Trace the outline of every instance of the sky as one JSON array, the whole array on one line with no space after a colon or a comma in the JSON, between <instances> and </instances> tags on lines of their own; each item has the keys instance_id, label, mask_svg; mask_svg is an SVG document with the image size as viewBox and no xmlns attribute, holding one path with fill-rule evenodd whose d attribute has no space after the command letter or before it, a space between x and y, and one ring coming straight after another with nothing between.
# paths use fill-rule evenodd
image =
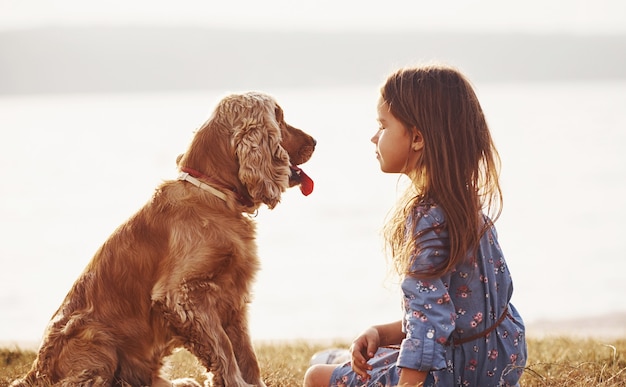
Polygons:
<instances>
[{"instance_id":1,"label":"sky","mask_svg":"<svg viewBox=\"0 0 626 387\"><path fill-rule=\"evenodd\" d=\"M513 2L504 0L492 1L454 0L441 1L401 0L376 1L370 0L231 0L225 1L193 0L0 0L0 33L4 30L57 26L114 25L164 25L197 26L211 28L335 31L357 30L370 32L375 31L429 30L498 32L522 32L531 34L562 33L586 35L597 34L626 34L626 0L529 0ZM114 114L106 115L107 108L100 106L100 102L93 102L93 96L79 98L80 115L73 110L74 100L67 101L68 96L35 97L48 99L38 105L47 107L58 128L67 126L65 120L82 124L81 119L86 121L94 116L101 115L111 120L116 119L125 125L146 124L138 118L125 122ZM613 105L605 105L604 100L599 97L590 101L600 101L602 109L597 114L585 116L586 110L575 111L596 125L593 119L607 120L606 128L621 123L622 115L609 114ZM568 104L562 114L550 112L549 124L556 128L561 125L565 117L575 123L578 116L570 113ZM35 128L40 117L30 113L30 106L21 105L25 112L23 116L17 115L19 121L25 121L24 131L15 131L24 134L31 124ZM43 236L53 241L53 246L70 249L75 249L74 244L64 245L65 238L53 238L67 230L60 227ZM36 297L37 289L29 289L27 296L11 298L15 292L4 292L5 303L31 302ZM520 117L531 121L517 123L514 118L511 122L522 128L524 123L533 128L541 128L540 123L547 115L525 114ZM41 306L36 312L43 316L27 317L41 325L58 304L52 302ZM170 121L164 119L155 121L167 129L170 122L180 125L181 117L189 118L199 111L203 113L205 106L191 105L197 108L193 113L183 114ZM119 96L121 102L112 97L102 100L107 103L118 103L123 114L127 106L134 106L140 103L132 99L128 102L123 98L134 98L127 96ZM64 219L60 224L69 224L68 215L63 212L63 203L56 206L45 207L54 215L59 211ZM59 298L63 295L73 276L63 273L68 278L65 282L55 278L48 279L61 285ZM312 123L321 120L317 126L327 125L326 117L304 111L302 115L312 114ZM151 110L154 96L148 96L145 102L146 116L157 117ZM60 270L56 262L37 263L39 270L34 273L42 273L51 265ZM49 131L49 136L69 147L66 137L60 136L54 131ZM515 118L521 103L513 103L506 112ZM534 267L530 267L533 274L527 282L527 290L536 282ZM109 149L98 149L104 154L100 159L106 159L108 154L117 154ZM62 165L67 155L63 155L49 165ZM102 131L84 131L86 136L100 136ZM578 303L578 298L570 297L564 307ZM548 142L542 141L540 145L549 150L550 157L554 157ZM619 97L607 101L621 108ZM92 236L97 247L101 241L97 238L100 234L94 232ZM614 281L601 290L613 289L619 281ZM99 184L83 184L84 188L99 188ZM98 224L106 233L110 232L109 225ZM173 110L167 100L162 111ZM47 192L41 203L48 203L50 196ZM523 294L523 276L520 272L520 288ZM129 205L134 204L123 196L122 202ZM32 203L23 207L27 212L32 210ZM620 272L610 272L611 278L617 278ZM549 106L549 102L541 104L535 103L535 107ZM92 250L83 255L75 254L88 259ZM83 103L93 106L92 110L85 109ZM72 268L80 272L83 266L77 265ZM603 302L610 303L611 297L603 297ZM172 167L171 160L167 159L167 169ZM12 111L11 104L19 99L6 102ZM137 193L143 201L144 190ZM23 323L18 320L11 323L18 326ZM557 140L563 145L559 130ZM518 154L527 155L527 150L523 149ZM14 128L14 125L2 125L3 128ZM269 300L273 294L270 290L266 295ZM571 276L560 281L569 283ZM58 167L59 171L66 173L66 168ZM582 292L586 291L576 284L576 288ZM538 146L531 142L528 149ZM590 104L586 103L581 105L588 109ZM91 248L89 244L81 243L86 248ZM325 186L320 183L318 192ZM111 168L113 175L119 171ZM614 297L619 292L609 292ZM318 106L314 103L302 106ZM30 145L26 135L24 142ZM548 228L553 225L537 225ZM52 296L47 296L51 301L56 299ZM498 100L503 93L498 91ZM70 196L62 195L65 201ZM12 329L5 332L14 332L18 329ZM138 153L133 157L144 157ZM572 136L578 140L584 137ZM524 246L523 240L517 246ZM623 95L620 88L618 97ZM384 47L379 54L384 55ZM339 114L344 114L342 106ZM298 113L294 112L292 116L297 117ZM93 222L99 223L95 216ZM272 218L266 217L264 223ZM80 116L92 112L92 115ZM48 294L52 291L44 288ZM38 326L35 335L40 332ZM570 94L566 87L566 95ZM341 174L341 182L345 177ZM27 298L35 294L31 300ZM286 213L289 207L285 206Z\"/></svg>"},{"instance_id":2,"label":"sky","mask_svg":"<svg viewBox=\"0 0 626 387\"><path fill-rule=\"evenodd\" d=\"M233 0L216 2L207 0L96 0L0 0L0 29L28 28L57 25L114 24L159 24L192 25L209 27L322 30L388 30L429 29L526 32L533 33L558 32L582 34L605 34L626 33L626 0L528 0L516 2L497 0L480 1L464 0L435 1L409 0L374 1L370 0L322 0L310 1L274 0Z\"/></svg>"}]
</instances>

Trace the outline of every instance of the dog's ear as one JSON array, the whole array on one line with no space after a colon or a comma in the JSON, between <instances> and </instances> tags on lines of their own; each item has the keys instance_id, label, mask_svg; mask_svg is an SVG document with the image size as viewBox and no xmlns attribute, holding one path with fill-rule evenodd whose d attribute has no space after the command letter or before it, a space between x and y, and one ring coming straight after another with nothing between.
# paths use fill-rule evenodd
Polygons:
<instances>
[{"instance_id":1,"label":"dog's ear","mask_svg":"<svg viewBox=\"0 0 626 387\"><path fill-rule=\"evenodd\" d=\"M264 106L261 112L250 113L254 117L242 117L239 127L235 127L234 140L235 151L239 162L239 179L246 187L253 201L257 203L261 202L266 204L271 209L277 205L283 192L288 188L290 172L288 153L281 147L281 132L274 114L274 110Z\"/></svg>"}]
</instances>

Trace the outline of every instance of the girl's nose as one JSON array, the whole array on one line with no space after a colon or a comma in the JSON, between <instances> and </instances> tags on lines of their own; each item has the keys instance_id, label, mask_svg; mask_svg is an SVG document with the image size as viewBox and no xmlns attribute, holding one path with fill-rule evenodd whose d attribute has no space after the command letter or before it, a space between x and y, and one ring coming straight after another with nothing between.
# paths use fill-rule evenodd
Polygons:
<instances>
[{"instance_id":1,"label":"girl's nose","mask_svg":"<svg viewBox=\"0 0 626 387\"><path fill-rule=\"evenodd\" d=\"M371 142L375 144L377 143L380 131L377 131L375 135L370 139Z\"/></svg>"}]
</instances>

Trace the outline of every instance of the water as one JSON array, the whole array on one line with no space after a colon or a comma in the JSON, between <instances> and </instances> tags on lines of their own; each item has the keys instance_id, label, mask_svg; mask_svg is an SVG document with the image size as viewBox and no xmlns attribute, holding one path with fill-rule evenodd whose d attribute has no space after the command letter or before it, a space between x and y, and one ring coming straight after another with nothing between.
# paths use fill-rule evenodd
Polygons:
<instances>
[{"instance_id":1,"label":"water","mask_svg":"<svg viewBox=\"0 0 626 387\"><path fill-rule=\"evenodd\" d=\"M0 341L31 342L39 340L46 323L95 251L121 222L134 213L150 196L161 180L176 178L175 159L186 147L195 129L205 121L223 92L208 91L179 93L27 96L0 98ZM603 83L478 85L477 90L503 160L504 213L497 224L501 242L514 277L515 289L513 301L528 322L596 316L625 310L626 250L623 221L626 217L626 162L623 156L626 142L626 82ZM370 138L376 129L376 84L344 89L265 89L277 98L285 110L287 121L312 133L319 142L314 158L302 167L316 182L314 194L304 198L297 189L287 192L276 210L262 209L257 216L259 249L263 267L257 278L250 317L253 339L305 339L351 338L369 325L399 319L399 296L393 280L387 277L379 230L404 181L397 176L380 173Z\"/></svg>"}]
</instances>

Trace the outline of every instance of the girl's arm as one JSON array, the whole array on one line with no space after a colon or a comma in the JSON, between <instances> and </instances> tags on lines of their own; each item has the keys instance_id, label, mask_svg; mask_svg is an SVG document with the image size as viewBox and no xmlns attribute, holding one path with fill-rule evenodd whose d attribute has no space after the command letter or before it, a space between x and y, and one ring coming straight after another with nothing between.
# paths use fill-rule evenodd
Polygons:
<instances>
[{"instance_id":1,"label":"girl's arm","mask_svg":"<svg viewBox=\"0 0 626 387\"><path fill-rule=\"evenodd\" d=\"M378 325L369 328L354 341L351 348L352 354L352 369L365 380L369 380L369 374L367 373L372 367L366 362L372 358L379 347L383 346L400 344L406 335L402 332L402 321L399 320L394 322L386 324ZM422 386L428 374L428 371L419 371L403 367L397 387L407 387Z\"/></svg>"},{"instance_id":2,"label":"girl's arm","mask_svg":"<svg viewBox=\"0 0 626 387\"><path fill-rule=\"evenodd\" d=\"M364 380L368 380L370 376L367 372L373 369L371 365L367 363L374 355L380 346L400 344L404 336L402 329L402 321L397 321L392 323L374 326L367 329L353 341L350 349L352 362L351 363L352 369Z\"/></svg>"},{"instance_id":3,"label":"girl's arm","mask_svg":"<svg viewBox=\"0 0 626 387\"><path fill-rule=\"evenodd\" d=\"M399 381L396 387L415 387L422 386L425 381L429 371L420 371L412 369L406 368L402 368L401 371Z\"/></svg>"},{"instance_id":4,"label":"girl's arm","mask_svg":"<svg viewBox=\"0 0 626 387\"><path fill-rule=\"evenodd\" d=\"M380 338L380 346L393 345L400 344L405 337L405 335L402 331L402 321L398 321L391 323L372 327L377 330ZM407 368L402 368L399 381L397 387L407 387L422 386L428 374L428 371L419 371Z\"/></svg>"},{"instance_id":5,"label":"girl's arm","mask_svg":"<svg viewBox=\"0 0 626 387\"><path fill-rule=\"evenodd\" d=\"M379 339L379 346L399 345L405 337L405 334L402 330L402 322L403 321L400 320L387 324L377 325L373 327L378 333Z\"/></svg>"}]
</instances>

